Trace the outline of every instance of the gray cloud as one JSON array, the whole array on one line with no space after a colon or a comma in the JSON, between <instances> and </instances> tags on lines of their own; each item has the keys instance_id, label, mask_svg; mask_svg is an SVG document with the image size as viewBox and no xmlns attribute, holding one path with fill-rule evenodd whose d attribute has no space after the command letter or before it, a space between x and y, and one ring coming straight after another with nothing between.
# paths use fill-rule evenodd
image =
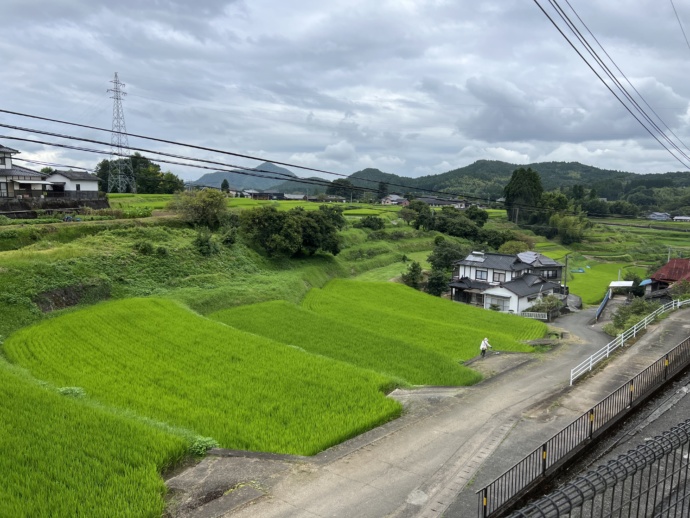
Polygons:
<instances>
[{"instance_id":1,"label":"gray cloud","mask_svg":"<svg viewBox=\"0 0 690 518\"><path fill-rule=\"evenodd\" d=\"M544 160L578 160L602 167L641 172L676 170L680 167L613 98L532 3L517 0L461 1L416 0L369 2L362 0L296 1L182 0L124 0L116 4L102 0L6 0L3 4L4 31L0 51L4 62L0 107L110 128L111 102L106 93L115 70L126 84L125 114L129 131L284 160L304 160L306 165L348 173L370 165L410 175L438 173L483 158L524 162ZM623 0L617 3L572 4L636 87L677 135L688 142L690 84L684 75L689 52L670 6L649 0ZM101 157L26 144L24 154L48 156L78 165L97 162ZM0 121L88 136L89 132L0 115ZM679 4L679 16L690 27L690 10ZM191 179L201 173L170 166L176 172Z\"/></svg>"}]
</instances>

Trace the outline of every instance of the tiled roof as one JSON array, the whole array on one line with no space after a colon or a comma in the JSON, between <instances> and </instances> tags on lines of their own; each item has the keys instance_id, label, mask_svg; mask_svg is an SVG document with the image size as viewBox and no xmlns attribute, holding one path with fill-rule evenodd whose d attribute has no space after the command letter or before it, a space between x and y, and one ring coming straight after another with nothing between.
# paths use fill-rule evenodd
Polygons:
<instances>
[{"instance_id":1,"label":"tiled roof","mask_svg":"<svg viewBox=\"0 0 690 518\"><path fill-rule=\"evenodd\" d=\"M0 153L5 153L14 154L19 153L19 151L0 145Z\"/></svg>"},{"instance_id":2,"label":"tiled roof","mask_svg":"<svg viewBox=\"0 0 690 518\"><path fill-rule=\"evenodd\" d=\"M651 277L654 281L673 282L681 280L686 280L690 281L690 259L671 259L667 264L654 273Z\"/></svg>"},{"instance_id":3,"label":"tiled roof","mask_svg":"<svg viewBox=\"0 0 690 518\"><path fill-rule=\"evenodd\" d=\"M495 269L507 271L512 271L516 258L514 255L491 253L473 252L464 259L453 263L456 265L475 266L485 269Z\"/></svg>"},{"instance_id":4,"label":"tiled roof","mask_svg":"<svg viewBox=\"0 0 690 518\"><path fill-rule=\"evenodd\" d=\"M531 265L535 267L554 266L562 266L561 264L550 258L546 256L536 252L530 251L519 253L518 252L517 256L520 260Z\"/></svg>"},{"instance_id":5,"label":"tiled roof","mask_svg":"<svg viewBox=\"0 0 690 518\"><path fill-rule=\"evenodd\" d=\"M30 177L43 178L47 176L42 173L20 166L14 165L11 169L0 169L0 176L17 176Z\"/></svg>"},{"instance_id":6,"label":"tiled roof","mask_svg":"<svg viewBox=\"0 0 690 518\"><path fill-rule=\"evenodd\" d=\"M524 297L555 289L560 289L560 285L547 281L545 281L537 275L531 274L526 274L523 276L500 285L500 286L514 293L519 297Z\"/></svg>"},{"instance_id":7,"label":"tiled roof","mask_svg":"<svg viewBox=\"0 0 690 518\"><path fill-rule=\"evenodd\" d=\"M76 180L97 181L100 179L95 175L91 174L84 171L64 170L56 170L48 176L55 174L60 175L70 180Z\"/></svg>"},{"instance_id":8,"label":"tiled roof","mask_svg":"<svg viewBox=\"0 0 690 518\"><path fill-rule=\"evenodd\" d=\"M488 282L472 279L465 277L449 282L449 286L458 288L466 290L473 289L484 290L493 287Z\"/></svg>"}]
</instances>

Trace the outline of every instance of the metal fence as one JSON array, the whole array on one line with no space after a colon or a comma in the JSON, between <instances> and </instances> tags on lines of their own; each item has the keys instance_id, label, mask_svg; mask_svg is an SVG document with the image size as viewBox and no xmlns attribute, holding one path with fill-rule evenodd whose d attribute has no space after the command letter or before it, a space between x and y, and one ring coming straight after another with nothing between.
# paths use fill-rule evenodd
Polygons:
<instances>
[{"instance_id":1,"label":"metal fence","mask_svg":"<svg viewBox=\"0 0 690 518\"><path fill-rule=\"evenodd\" d=\"M672 517L687 518L690 514L689 458L690 454L690 419L681 424L609 462L563 486L548 495L512 514L509 518L583 518L587 517L610 518L645 517Z\"/></svg>"},{"instance_id":2,"label":"metal fence","mask_svg":"<svg viewBox=\"0 0 690 518\"><path fill-rule=\"evenodd\" d=\"M604 347L570 370L570 385L573 385L575 380L593 369L596 364L608 358L612 352L621 347L629 340L635 337L648 327L647 325L654 322L656 317L664 313L678 309L682 306L690 304L690 300L674 300L658 308L658 309L618 336Z\"/></svg>"},{"instance_id":3,"label":"metal fence","mask_svg":"<svg viewBox=\"0 0 690 518\"><path fill-rule=\"evenodd\" d=\"M545 321L549 319L549 317L548 313L544 312L522 312L521 311L520 316L527 318L530 318L540 320L545 320Z\"/></svg>"},{"instance_id":4,"label":"metal fence","mask_svg":"<svg viewBox=\"0 0 690 518\"><path fill-rule=\"evenodd\" d=\"M604 298L600 304L596 312L595 319L598 323L598 321L606 306L610 298L611 294L611 289L607 290L606 294Z\"/></svg>"},{"instance_id":5,"label":"metal fence","mask_svg":"<svg viewBox=\"0 0 690 518\"><path fill-rule=\"evenodd\" d=\"M484 518L501 516L520 499L524 497L540 483L553 474L566 463L644 400L667 381L690 365L690 337L689 337L581 416L567 427L559 432L490 484L478 491L479 503L479 517Z\"/></svg>"}]
</instances>

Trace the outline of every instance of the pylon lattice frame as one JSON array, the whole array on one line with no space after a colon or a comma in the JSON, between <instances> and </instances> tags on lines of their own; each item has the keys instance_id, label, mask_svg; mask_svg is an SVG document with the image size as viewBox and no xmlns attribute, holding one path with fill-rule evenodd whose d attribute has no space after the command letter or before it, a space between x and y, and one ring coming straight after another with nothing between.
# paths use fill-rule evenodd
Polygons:
<instances>
[{"instance_id":1,"label":"pylon lattice frame","mask_svg":"<svg viewBox=\"0 0 690 518\"><path fill-rule=\"evenodd\" d=\"M122 102L122 98L127 95L123 90L125 84L119 81L118 74L116 71L112 82L114 87L106 91L112 93L113 105L112 127L111 138L111 153L108 180L108 192L127 192L128 186L131 192L136 193L136 184L133 170L129 154L129 146Z\"/></svg>"}]
</instances>

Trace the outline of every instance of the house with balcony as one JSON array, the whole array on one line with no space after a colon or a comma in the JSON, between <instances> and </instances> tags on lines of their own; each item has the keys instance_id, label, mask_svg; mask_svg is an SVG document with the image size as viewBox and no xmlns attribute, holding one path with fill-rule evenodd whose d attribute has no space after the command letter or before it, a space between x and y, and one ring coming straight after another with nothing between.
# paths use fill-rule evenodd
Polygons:
<instances>
[{"instance_id":1,"label":"house with balcony","mask_svg":"<svg viewBox=\"0 0 690 518\"><path fill-rule=\"evenodd\" d=\"M12 156L19 153L19 151L0 145L0 199L15 198L39 198L44 197L46 188L51 183L46 180L46 175L41 173L18 165L13 163Z\"/></svg>"},{"instance_id":2,"label":"house with balcony","mask_svg":"<svg viewBox=\"0 0 690 518\"><path fill-rule=\"evenodd\" d=\"M540 297L561 292L561 281L563 274L563 265L541 254L534 252L523 252L515 255L479 252L471 252L465 259L454 263L453 277L449 285L452 300L499 311L519 313L527 310Z\"/></svg>"}]
</instances>

